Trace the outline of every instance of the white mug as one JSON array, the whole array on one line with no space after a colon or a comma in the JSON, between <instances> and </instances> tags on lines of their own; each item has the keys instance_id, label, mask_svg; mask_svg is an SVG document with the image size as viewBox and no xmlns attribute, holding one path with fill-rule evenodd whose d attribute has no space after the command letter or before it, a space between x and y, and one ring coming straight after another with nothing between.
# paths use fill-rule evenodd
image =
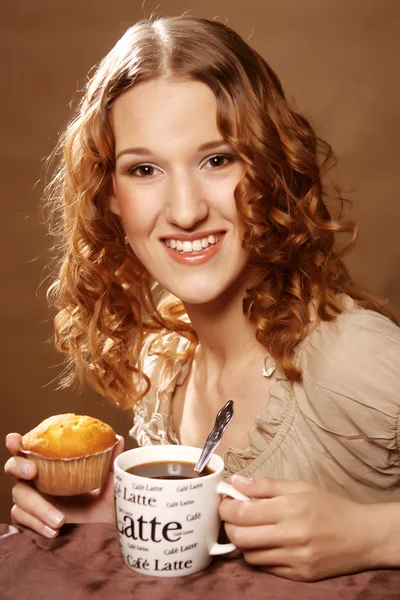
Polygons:
<instances>
[{"instance_id":1,"label":"white mug","mask_svg":"<svg viewBox=\"0 0 400 600\"><path fill-rule=\"evenodd\" d=\"M122 556L127 566L137 572L149 575L167 577L188 575L203 570L210 564L212 556L227 553L236 549L233 544L217 544L220 522L218 508L221 494L245 501L249 499L223 480L224 463L221 457L214 454L208 464L211 473L200 477L185 479L160 479L145 477L127 472L131 467L154 462L182 462L196 464L201 452L199 448L177 445L157 445L132 449L120 454L114 461L114 476L117 530Z\"/></svg>"}]
</instances>

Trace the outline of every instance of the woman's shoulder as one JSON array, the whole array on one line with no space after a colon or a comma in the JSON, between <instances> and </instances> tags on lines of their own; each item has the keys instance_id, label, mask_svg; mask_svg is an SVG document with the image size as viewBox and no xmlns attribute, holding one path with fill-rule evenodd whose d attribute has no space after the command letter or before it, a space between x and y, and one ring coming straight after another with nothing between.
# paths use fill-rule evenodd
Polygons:
<instances>
[{"instance_id":1,"label":"woman's shoulder","mask_svg":"<svg viewBox=\"0 0 400 600\"><path fill-rule=\"evenodd\" d=\"M342 301L343 311L332 322L320 321L312 330L300 350L299 357L299 366L310 374L316 370L327 375L334 372L353 374L356 378L366 369L379 370L380 380L389 375L394 369L396 377L400 377L400 328L388 318L377 312L359 307L356 302L347 296L343 296Z\"/></svg>"},{"instance_id":2,"label":"woman's shoulder","mask_svg":"<svg viewBox=\"0 0 400 600\"><path fill-rule=\"evenodd\" d=\"M318 412L320 421L326 425L336 419L347 422L346 430L351 429L350 422L356 423L365 434L375 436L382 428L390 430L394 436L399 423L400 405L400 328L388 318L374 311L361 308L350 298L344 297L344 311L332 322L319 322L305 341L299 352L298 364L302 372L303 380L297 387L300 396L307 399L309 409L313 412Z\"/></svg>"}]
</instances>

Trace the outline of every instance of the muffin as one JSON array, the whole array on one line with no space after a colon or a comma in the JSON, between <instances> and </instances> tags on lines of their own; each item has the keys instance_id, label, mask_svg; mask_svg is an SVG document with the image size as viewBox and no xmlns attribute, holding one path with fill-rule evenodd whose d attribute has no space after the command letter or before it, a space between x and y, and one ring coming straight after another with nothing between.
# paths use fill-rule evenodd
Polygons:
<instances>
[{"instance_id":1,"label":"muffin","mask_svg":"<svg viewBox=\"0 0 400 600\"><path fill-rule=\"evenodd\" d=\"M102 486L107 476L113 448L117 440L114 430L108 425L99 420L89 416L77 415L70 413L49 417L22 437L22 454L37 464L38 474L34 481L36 486L40 491L50 495L65 496L77 495L89 492Z\"/></svg>"}]
</instances>

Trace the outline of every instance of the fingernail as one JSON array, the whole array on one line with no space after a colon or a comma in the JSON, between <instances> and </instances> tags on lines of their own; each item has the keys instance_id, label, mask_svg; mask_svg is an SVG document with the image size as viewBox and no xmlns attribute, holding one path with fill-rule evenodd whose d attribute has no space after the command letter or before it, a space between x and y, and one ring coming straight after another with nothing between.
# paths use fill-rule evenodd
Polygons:
<instances>
[{"instance_id":1,"label":"fingernail","mask_svg":"<svg viewBox=\"0 0 400 600\"><path fill-rule=\"evenodd\" d=\"M64 515L58 511L53 509L49 511L48 510L47 517L48 522L54 526L58 526L63 520L64 519Z\"/></svg>"},{"instance_id":2,"label":"fingernail","mask_svg":"<svg viewBox=\"0 0 400 600\"><path fill-rule=\"evenodd\" d=\"M30 464L24 462L20 465L19 469L20 473L25 476L30 476L32 472L32 468Z\"/></svg>"},{"instance_id":3,"label":"fingernail","mask_svg":"<svg viewBox=\"0 0 400 600\"><path fill-rule=\"evenodd\" d=\"M54 537L57 535L58 531L56 530L54 530L47 526L44 526L44 532L47 536Z\"/></svg>"},{"instance_id":4,"label":"fingernail","mask_svg":"<svg viewBox=\"0 0 400 600\"><path fill-rule=\"evenodd\" d=\"M253 479L240 475L237 474L233 475L231 480L234 482L240 483L248 485L252 483L253 481Z\"/></svg>"}]
</instances>

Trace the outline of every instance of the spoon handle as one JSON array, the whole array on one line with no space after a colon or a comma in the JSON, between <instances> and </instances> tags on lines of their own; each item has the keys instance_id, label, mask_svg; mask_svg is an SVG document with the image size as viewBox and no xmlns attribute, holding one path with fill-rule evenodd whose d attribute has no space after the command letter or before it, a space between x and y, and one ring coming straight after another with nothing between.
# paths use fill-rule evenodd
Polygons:
<instances>
[{"instance_id":1,"label":"spoon handle","mask_svg":"<svg viewBox=\"0 0 400 600\"><path fill-rule=\"evenodd\" d=\"M193 470L200 473L205 467L221 441L223 432L231 421L234 413L233 408L233 401L229 400L217 414L214 426L207 439L199 459Z\"/></svg>"}]
</instances>

